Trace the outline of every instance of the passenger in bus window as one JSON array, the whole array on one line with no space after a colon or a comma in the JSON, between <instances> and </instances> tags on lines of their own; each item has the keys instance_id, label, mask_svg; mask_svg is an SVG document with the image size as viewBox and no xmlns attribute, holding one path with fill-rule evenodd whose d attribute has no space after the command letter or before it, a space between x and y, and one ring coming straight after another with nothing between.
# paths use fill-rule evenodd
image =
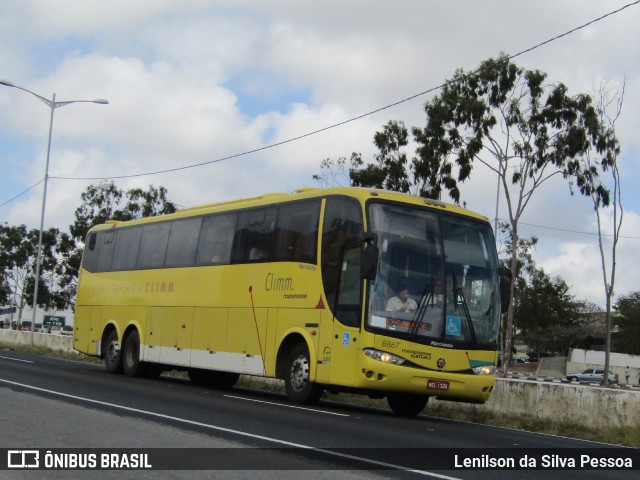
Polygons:
<instances>
[{"instance_id":1,"label":"passenger in bus window","mask_svg":"<svg viewBox=\"0 0 640 480\"><path fill-rule=\"evenodd\" d=\"M255 247L250 249L249 260L259 260L266 259L267 257L267 253L264 249L256 248Z\"/></svg>"},{"instance_id":2,"label":"passenger in bus window","mask_svg":"<svg viewBox=\"0 0 640 480\"><path fill-rule=\"evenodd\" d=\"M417 308L416 302L409 296L409 291L405 284L400 284L396 291L396 296L390 298L387 303L386 308L387 312L388 311L411 312L415 312Z\"/></svg>"},{"instance_id":3,"label":"passenger in bus window","mask_svg":"<svg viewBox=\"0 0 640 480\"><path fill-rule=\"evenodd\" d=\"M214 249L212 257L210 261L214 263L218 263L227 262L228 256L225 251L226 249L224 244L219 242L214 244Z\"/></svg>"}]
</instances>

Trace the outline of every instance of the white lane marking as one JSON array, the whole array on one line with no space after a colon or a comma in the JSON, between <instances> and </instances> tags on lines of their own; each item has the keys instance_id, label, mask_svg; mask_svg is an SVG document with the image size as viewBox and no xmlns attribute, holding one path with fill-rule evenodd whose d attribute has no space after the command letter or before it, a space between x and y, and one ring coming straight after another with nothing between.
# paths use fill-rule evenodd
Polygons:
<instances>
[{"instance_id":1,"label":"white lane marking","mask_svg":"<svg viewBox=\"0 0 640 480\"><path fill-rule=\"evenodd\" d=\"M27 363L35 364L36 362L28 360L19 359L10 357L0 356L0 358L4 359L9 360L20 362Z\"/></svg>"},{"instance_id":2,"label":"white lane marking","mask_svg":"<svg viewBox=\"0 0 640 480\"><path fill-rule=\"evenodd\" d=\"M344 414L332 412L325 411L293 405L282 404L280 403L260 400L237 396L229 395L225 394L224 397L253 402L267 404L287 408L298 409L308 411L315 413L347 417L351 416L348 414Z\"/></svg>"},{"instance_id":3,"label":"white lane marking","mask_svg":"<svg viewBox=\"0 0 640 480\"><path fill-rule=\"evenodd\" d=\"M452 477L422 470L410 469L404 466L351 455L311 446L242 431L195 421L191 420L111 403L78 396L25 384L4 379L0 379L0 382L7 384L62 397L78 400L83 402L105 406L126 411L183 423L213 430L265 441L277 444L324 453L331 456L357 461L368 464L415 473L429 477L447 480L463 480L456 477Z\"/></svg>"}]
</instances>

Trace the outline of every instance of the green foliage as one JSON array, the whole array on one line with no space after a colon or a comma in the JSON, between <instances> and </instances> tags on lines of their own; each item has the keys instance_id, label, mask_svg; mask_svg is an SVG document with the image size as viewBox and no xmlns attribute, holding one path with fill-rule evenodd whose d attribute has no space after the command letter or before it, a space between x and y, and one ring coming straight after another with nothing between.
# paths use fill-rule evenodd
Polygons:
<instances>
[{"instance_id":1,"label":"green foliage","mask_svg":"<svg viewBox=\"0 0 640 480\"><path fill-rule=\"evenodd\" d=\"M590 97L586 95L569 96L567 87L560 83L545 83L546 73L526 70L513 64L504 53L499 58L486 60L473 72L457 71L453 78L444 85L442 93L426 104L427 124L422 130L414 129L414 133L421 146L418 150L421 161L458 165L458 181L465 181L470 175L475 160L480 161L507 178L506 162L513 162L509 181L522 186L528 182L533 184L523 197L525 205L536 186L547 178L547 174L557 172L575 180L581 193L587 194L596 189L601 189L603 203L607 201L606 190L599 184L597 168L584 171L580 159L592 150L602 155L603 165L608 164L617 145L613 131L602 126ZM489 161L490 156L497 160L495 165Z\"/></svg>"},{"instance_id":2,"label":"green foliage","mask_svg":"<svg viewBox=\"0 0 640 480\"><path fill-rule=\"evenodd\" d=\"M321 162L321 173L312 177L325 186L347 183L354 186L370 187L415 194L427 198L440 199L445 190L455 202L459 204L460 194L451 164L446 162L442 163L433 158L408 157L405 149L409 143L409 132L402 121L389 120L374 136L374 144L378 150L373 163L365 163L360 153L352 153L349 161L344 157L334 160L326 159ZM418 139L416 128L413 135Z\"/></svg>"},{"instance_id":3,"label":"green foliage","mask_svg":"<svg viewBox=\"0 0 640 480\"><path fill-rule=\"evenodd\" d=\"M401 150L408 145L408 132L403 123L391 120L386 124L381 132L377 132L374 136L374 143L380 152L375 157L376 163L364 166L361 157L352 157L352 167L350 175L354 186L367 186L402 192L409 192L410 186L407 169L408 165L407 154Z\"/></svg>"},{"instance_id":4,"label":"green foliage","mask_svg":"<svg viewBox=\"0 0 640 480\"><path fill-rule=\"evenodd\" d=\"M540 353L566 353L569 348L589 345L595 337L603 338L604 332L599 324L594 323L594 307L584 302L576 301L570 293L570 286L560 277L553 278L537 267L532 255L538 241L536 237L518 238L516 269L514 273L515 282L514 297L514 326L518 331L519 338L533 351ZM513 248L513 238L509 224L503 222L499 225L504 244L503 254L510 258Z\"/></svg>"},{"instance_id":5,"label":"green foliage","mask_svg":"<svg viewBox=\"0 0 640 480\"><path fill-rule=\"evenodd\" d=\"M616 350L621 353L625 353L633 355L640 355L640 291L636 291L619 297L615 305L618 315L614 318L619 330L616 336Z\"/></svg>"},{"instance_id":6,"label":"green foliage","mask_svg":"<svg viewBox=\"0 0 640 480\"><path fill-rule=\"evenodd\" d=\"M75 214L76 221L70 226L70 231L74 239L83 242L89 229L95 225L104 223L108 220L118 220L123 221L152 216L172 213L176 211L176 205L167 199L167 191L165 187L156 187L152 185L145 191L139 188L130 189L126 193L112 182L101 182L98 186L90 185L81 195L82 205L76 209Z\"/></svg>"},{"instance_id":7,"label":"green foliage","mask_svg":"<svg viewBox=\"0 0 640 480\"><path fill-rule=\"evenodd\" d=\"M33 300L35 266L37 257L38 240L39 230L28 231L26 225L10 226L6 224L0 227L0 269L3 273L2 277L3 303L11 303L17 306L21 314L24 307L32 304ZM64 267L64 258L72 246L69 236L55 228L43 232L42 241L42 249L41 272L38 295L38 305L43 308L58 309L64 309L70 302L74 292L57 286L57 276Z\"/></svg>"}]
</instances>

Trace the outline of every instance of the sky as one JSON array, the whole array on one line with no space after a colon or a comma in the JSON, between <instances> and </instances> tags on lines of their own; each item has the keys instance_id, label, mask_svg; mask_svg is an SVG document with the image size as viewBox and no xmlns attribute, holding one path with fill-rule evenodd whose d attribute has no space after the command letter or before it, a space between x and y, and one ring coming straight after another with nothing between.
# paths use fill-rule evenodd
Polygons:
<instances>
[{"instance_id":1,"label":"sky","mask_svg":"<svg viewBox=\"0 0 640 480\"><path fill-rule=\"evenodd\" d=\"M448 80L458 69L473 70L483 61L504 52L513 56L634 2L631 0L496 0L480 2L473 0L349 0L316 2L293 0L151 0L71 1L4 0L0 28L0 78L51 100L55 92L56 101L107 99L110 104L77 103L55 108L44 228L55 226L67 232L86 186L111 179L123 190L151 185L167 187L169 199L184 207L276 192L292 192L299 188L321 186L311 177L320 171L320 162L360 152L366 161L374 161L373 135L390 120L403 121L408 127L425 125L424 104L439 92L424 93ZM640 138L636 133L640 118L640 3L627 8L514 58L519 67L544 71L549 82L563 82L571 95L590 94L604 82L615 91L625 82L625 96L616 131L622 150L620 162L624 216L617 252L616 296L640 290L640 192L636 185L640 169ZM557 178L539 189L521 220L521 235L539 237L533 259L550 275L563 277L574 296L604 306L604 289L595 213L589 199L571 194L567 182ZM27 92L0 85L0 223L39 228L51 109ZM496 207L496 175L478 163L460 192L468 207L494 220ZM611 211L604 211L604 233L612 235ZM508 219L503 197L498 203L498 218ZM610 258L610 235L603 245Z\"/></svg>"}]
</instances>

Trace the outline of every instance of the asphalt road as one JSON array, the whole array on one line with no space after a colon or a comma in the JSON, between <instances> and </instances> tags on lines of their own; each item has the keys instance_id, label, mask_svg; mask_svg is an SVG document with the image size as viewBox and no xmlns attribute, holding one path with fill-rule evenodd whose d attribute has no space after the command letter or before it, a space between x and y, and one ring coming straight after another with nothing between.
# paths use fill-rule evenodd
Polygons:
<instances>
[{"instance_id":1,"label":"asphalt road","mask_svg":"<svg viewBox=\"0 0 640 480\"><path fill-rule=\"evenodd\" d=\"M398 418L389 411L324 402L312 408L291 404L281 395L245 389L217 390L195 386L184 380L162 377L158 380L138 379L108 374L99 366L0 350L0 448L9 449L87 449L78 452L99 453L121 448L131 452L149 452L155 468L203 468L199 470L80 471L76 470L36 471L0 470L0 478L150 478L275 478L474 478L559 478L566 479L637 478L640 459L638 449L612 450L610 456L617 458L633 458L635 471L617 470L607 467L590 470L557 468L584 454L593 456L606 452L601 444L422 416L412 419ZM508 462L507 457L528 455L541 465L543 453L548 470L515 468L495 469L495 462ZM463 468L465 461L487 462L487 469ZM458 454L455 466L451 459Z\"/></svg>"}]
</instances>

